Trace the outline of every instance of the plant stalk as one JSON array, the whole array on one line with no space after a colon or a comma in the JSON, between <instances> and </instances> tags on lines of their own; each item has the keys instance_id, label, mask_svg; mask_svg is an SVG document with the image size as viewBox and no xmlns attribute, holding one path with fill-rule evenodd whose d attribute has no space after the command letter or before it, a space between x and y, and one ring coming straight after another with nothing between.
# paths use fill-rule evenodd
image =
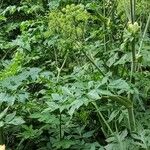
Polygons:
<instances>
[{"instance_id":1,"label":"plant stalk","mask_svg":"<svg viewBox=\"0 0 150 150\"><path fill-rule=\"evenodd\" d=\"M86 57L93 65L93 67L94 65L99 72L100 72L103 77L105 76L105 75L101 69L96 65L98 64L95 64L93 60L91 60L93 59L89 57L84 50L82 51L83 53Z\"/></svg>"},{"instance_id":2,"label":"plant stalk","mask_svg":"<svg viewBox=\"0 0 150 150\"><path fill-rule=\"evenodd\" d=\"M59 118L59 123L60 121L59 128L59 132L60 140L61 142L62 136L62 115L60 111Z\"/></svg>"},{"instance_id":3,"label":"plant stalk","mask_svg":"<svg viewBox=\"0 0 150 150\"><path fill-rule=\"evenodd\" d=\"M0 145L3 145L4 143L4 138L3 131L3 127L0 127ZM0 107L0 113L2 110L2 104Z\"/></svg>"},{"instance_id":4,"label":"plant stalk","mask_svg":"<svg viewBox=\"0 0 150 150\"><path fill-rule=\"evenodd\" d=\"M133 74L136 72L136 54L135 43L136 45L135 40L135 36L131 43L132 58L131 63L132 61L131 66L131 71L130 82L134 84L135 84L135 79ZM129 126L130 132L136 131L135 130L135 119L133 110L133 106L129 108L128 111ZM135 20L135 4L136 4L135 0L130 0L130 4L131 10L130 8L131 20L132 24L134 24ZM129 96L128 96L131 101L133 102L133 95L129 94Z\"/></svg>"},{"instance_id":5,"label":"plant stalk","mask_svg":"<svg viewBox=\"0 0 150 150\"><path fill-rule=\"evenodd\" d=\"M96 103L94 102L92 102L93 105L96 109L99 116L99 119L102 126L105 132L106 133L105 129L104 128L104 126L106 126L108 130L111 134L112 135L114 135L114 133L109 125L103 116L101 112L100 112L98 107ZM102 120L102 121L101 122L101 120Z\"/></svg>"},{"instance_id":6,"label":"plant stalk","mask_svg":"<svg viewBox=\"0 0 150 150\"><path fill-rule=\"evenodd\" d=\"M141 40L140 45L138 52L138 56L140 53L142 48L143 42L144 39L149 26L150 22L150 12L148 18L148 19L145 27L143 35Z\"/></svg>"},{"instance_id":7,"label":"plant stalk","mask_svg":"<svg viewBox=\"0 0 150 150\"><path fill-rule=\"evenodd\" d=\"M129 108L128 109L128 114L129 124L129 128L131 132L135 131L135 119L134 114L133 107Z\"/></svg>"},{"instance_id":8,"label":"plant stalk","mask_svg":"<svg viewBox=\"0 0 150 150\"><path fill-rule=\"evenodd\" d=\"M66 62L68 54L68 51L65 56L64 60L60 68L57 68L58 72L57 77L57 83L59 81L60 75L61 72Z\"/></svg>"},{"instance_id":9,"label":"plant stalk","mask_svg":"<svg viewBox=\"0 0 150 150\"><path fill-rule=\"evenodd\" d=\"M132 58L131 71L130 81L134 84L135 82L135 78L134 80L133 74L135 73L136 69L136 55L135 42L135 38L134 38L131 43ZM131 11L130 9L131 17L131 21L133 25L135 21L135 0L130 0L130 5L131 9L130 7Z\"/></svg>"}]
</instances>

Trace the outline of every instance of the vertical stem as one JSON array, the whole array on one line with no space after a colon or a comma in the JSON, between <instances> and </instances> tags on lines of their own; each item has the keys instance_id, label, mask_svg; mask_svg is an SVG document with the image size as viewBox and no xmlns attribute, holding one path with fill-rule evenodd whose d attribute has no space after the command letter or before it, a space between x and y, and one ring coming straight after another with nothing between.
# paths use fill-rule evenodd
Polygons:
<instances>
[{"instance_id":1,"label":"vertical stem","mask_svg":"<svg viewBox=\"0 0 150 150\"><path fill-rule=\"evenodd\" d=\"M97 114L98 112L100 122L105 132L103 133L107 133L105 130L105 125L112 136L113 134L114 136L114 132L113 131L103 116L98 107L96 103L94 102L92 102L92 105L96 108Z\"/></svg>"},{"instance_id":2,"label":"vertical stem","mask_svg":"<svg viewBox=\"0 0 150 150\"><path fill-rule=\"evenodd\" d=\"M136 70L136 56L135 41L135 37L131 43L132 55L131 73L130 80L133 84L135 83L133 75ZM130 4L131 10L130 9L131 13L131 21L133 25L135 21L135 0L130 0Z\"/></svg>"},{"instance_id":3,"label":"vertical stem","mask_svg":"<svg viewBox=\"0 0 150 150\"><path fill-rule=\"evenodd\" d=\"M56 68L58 69L57 79L57 83L59 80L60 74L66 62L68 54L68 51L65 56L64 60L60 68Z\"/></svg>"},{"instance_id":4,"label":"vertical stem","mask_svg":"<svg viewBox=\"0 0 150 150\"><path fill-rule=\"evenodd\" d=\"M3 128L4 127L0 127L0 145L3 145L4 143ZM0 107L0 113L2 109L2 104Z\"/></svg>"},{"instance_id":5,"label":"vertical stem","mask_svg":"<svg viewBox=\"0 0 150 150\"><path fill-rule=\"evenodd\" d=\"M135 0L130 0L130 7L131 17L131 21L133 25L135 21L135 2L136 4Z\"/></svg>"},{"instance_id":6,"label":"vertical stem","mask_svg":"<svg viewBox=\"0 0 150 150\"><path fill-rule=\"evenodd\" d=\"M106 53L107 49L107 45L106 38L106 32L105 34L106 30L106 24L104 22L103 26L104 36L104 49ZM106 0L103 0L103 15L105 18L106 14L105 1Z\"/></svg>"},{"instance_id":7,"label":"vertical stem","mask_svg":"<svg viewBox=\"0 0 150 150\"><path fill-rule=\"evenodd\" d=\"M148 18L148 19L145 27L143 35L141 40L140 45L138 52L139 55L140 53L142 48L143 42L144 39L149 26L150 22L150 12Z\"/></svg>"},{"instance_id":8,"label":"vertical stem","mask_svg":"<svg viewBox=\"0 0 150 150\"><path fill-rule=\"evenodd\" d=\"M134 114L133 107L132 107L128 109L128 115L129 123L129 127L130 131L135 131L135 119Z\"/></svg>"},{"instance_id":9,"label":"vertical stem","mask_svg":"<svg viewBox=\"0 0 150 150\"><path fill-rule=\"evenodd\" d=\"M135 42L135 38L134 38L131 44L132 54L132 59L131 63L132 61L131 68L131 74L130 79L131 83L135 84L135 79L133 75L135 73L136 69L136 55ZM135 130L135 119L134 115L133 106L132 107L128 109L128 113L129 123L130 132L136 131ZM130 0L130 4L131 10L130 9L131 17L131 21L133 25L135 21L135 0ZM133 95L129 94L129 100L130 98L133 102Z\"/></svg>"},{"instance_id":10,"label":"vertical stem","mask_svg":"<svg viewBox=\"0 0 150 150\"><path fill-rule=\"evenodd\" d=\"M59 130L60 142L62 138L62 127L61 129L62 123L62 118L61 111L59 115L59 120L60 124L59 125Z\"/></svg>"},{"instance_id":11,"label":"vertical stem","mask_svg":"<svg viewBox=\"0 0 150 150\"><path fill-rule=\"evenodd\" d=\"M131 73L130 80L134 85L135 82L135 78L134 80L133 74L135 73L136 69L136 55L135 44L135 40L134 38L131 44L132 52L132 58L131 69Z\"/></svg>"},{"instance_id":12,"label":"vertical stem","mask_svg":"<svg viewBox=\"0 0 150 150\"><path fill-rule=\"evenodd\" d=\"M89 57L83 49L82 52L87 59L91 62L91 65L92 63L94 67L95 65L95 67L100 73L104 78L105 75L101 69L102 68L98 68L100 67L95 63L94 62L92 59L91 57L90 59L90 55Z\"/></svg>"},{"instance_id":13,"label":"vertical stem","mask_svg":"<svg viewBox=\"0 0 150 150\"><path fill-rule=\"evenodd\" d=\"M0 129L0 145L3 145L4 143L3 130L2 126Z\"/></svg>"}]
</instances>

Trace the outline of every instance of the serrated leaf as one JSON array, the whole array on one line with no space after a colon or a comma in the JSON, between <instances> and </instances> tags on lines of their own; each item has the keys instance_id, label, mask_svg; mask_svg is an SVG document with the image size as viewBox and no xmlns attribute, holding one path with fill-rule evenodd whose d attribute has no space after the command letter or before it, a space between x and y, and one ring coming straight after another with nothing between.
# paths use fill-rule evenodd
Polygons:
<instances>
[{"instance_id":1,"label":"serrated leaf","mask_svg":"<svg viewBox=\"0 0 150 150\"><path fill-rule=\"evenodd\" d=\"M109 117L108 122L110 122L120 113L118 112L120 111L117 110L113 111Z\"/></svg>"},{"instance_id":2,"label":"serrated leaf","mask_svg":"<svg viewBox=\"0 0 150 150\"><path fill-rule=\"evenodd\" d=\"M7 124L17 125L20 125L26 122L20 117L16 117Z\"/></svg>"},{"instance_id":3,"label":"serrated leaf","mask_svg":"<svg viewBox=\"0 0 150 150\"><path fill-rule=\"evenodd\" d=\"M106 90L100 90L99 92L101 95L105 95L109 96L113 95L110 91Z\"/></svg>"},{"instance_id":4,"label":"serrated leaf","mask_svg":"<svg viewBox=\"0 0 150 150\"><path fill-rule=\"evenodd\" d=\"M92 144L90 150L96 150L96 148L95 144Z\"/></svg>"},{"instance_id":5,"label":"serrated leaf","mask_svg":"<svg viewBox=\"0 0 150 150\"><path fill-rule=\"evenodd\" d=\"M4 109L0 114L0 119L1 119L7 114L8 108L8 107Z\"/></svg>"},{"instance_id":6,"label":"serrated leaf","mask_svg":"<svg viewBox=\"0 0 150 150\"><path fill-rule=\"evenodd\" d=\"M83 134L83 137L86 138L92 137L94 132L96 132L94 130L92 131L90 131Z\"/></svg>"},{"instance_id":7,"label":"serrated leaf","mask_svg":"<svg viewBox=\"0 0 150 150\"><path fill-rule=\"evenodd\" d=\"M15 117L16 113L17 112L12 112L14 113L8 114L5 118L5 122L9 122Z\"/></svg>"},{"instance_id":8,"label":"serrated leaf","mask_svg":"<svg viewBox=\"0 0 150 150\"><path fill-rule=\"evenodd\" d=\"M98 93L97 90L92 90L88 93L88 97L92 99L97 100L101 98Z\"/></svg>"},{"instance_id":9,"label":"serrated leaf","mask_svg":"<svg viewBox=\"0 0 150 150\"><path fill-rule=\"evenodd\" d=\"M39 68L30 68L29 73L32 79L32 80L36 80L38 76L41 71L41 69Z\"/></svg>"},{"instance_id":10,"label":"serrated leaf","mask_svg":"<svg viewBox=\"0 0 150 150\"><path fill-rule=\"evenodd\" d=\"M65 140L62 140L58 142L57 142L52 146L54 146L58 149L69 149L70 147L71 146L75 144L75 142L71 140L63 139Z\"/></svg>"},{"instance_id":11,"label":"serrated leaf","mask_svg":"<svg viewBox=\"0 0 150 150\"><path fill-rule=\"evenodd\" d=\"M71 117L74 113L75 111L76 110L78 109L84 104L82 100L75 100L72 104L71 102L71 107L69 111L68 112Z\"/></svg>"},{"instance_id":12,"label":"serrated leaf","mask_svg":"<svg viewBox=\"0 0 150 150\"><path fill-rule=\"evenodd\" d=\"M123 141L124 140L128 133L128 132L129 131L125 130L121 132L120 136L120 140Z\"/></svg>"},{"instance_id":13,"label":"serrated leaf","mask_svg":"<svg viewBox=\"0 0 150 150\"><path fill-rule=\"evenodd\" d=\"M7 104L11 106L14 104L14 103L16 99L14 96L9 95L5 93L0 93L0 103L5 102L9 103Z\"/></svg>"},{"instance_id":14,"label":"serrated leaf","mask_svg":"<svg viewBox=\"0 0 150 150\"><path fill-rule=\"evenodd\" d=\"M56 93L52 93L51 95L53 100L55 101L59 101L62 100L62 96L60 94Z\"/></svg>"},{"instance_id":15,"label":"serrated leaf","mask_svg":"<svg viewBox=\"0 0 150 150\"><path fill-rule=\"evenodd\" d=\"M112 81L111 81L109 85L108 84L109 88L114 89L121 89L126 91L131 89L130 88L130 87L126 81L121 79L116 80Z\"/></svg>"},{"instance_id":16,"label":"serrated leaf","mask_svg":"<svg viewBox=\"0 0 150 150\"><path fill-rule=\"evenodd\" d=\"M121 64L121 65L126 63L128 60L128 55L126 54L122 56L114 65L116 65Z\"/></svg>"},{"instance_id":17,"label":"serrated leaf","mask_svg":"<svg viewBox=\"0 0 150 150\"><path fill-rule=\"evenodd\" d=\"M118 53L115 53L114 56L110 57L110 59L106 62L108 63L106 63L108 67L110 67L115 63L118 58Z\"/></svg>"},{"instance_id":18,"label":"serrated leaf","mask_svg":"<svg viewBox=\"0 0 150 150\"><path fill-rule=\"evenodd\" d=\"M59 109L59 105L57 103L53 102L47 102L48 106L47 111L53 112L54 111L58 109ZM46 111L46 110L47 109L43 110Z\"/></svg>"},{"instance_id":19,"label":"serrated leaf","mask_svg":"<svg viewBox=\"0 0 150 150\"><path fill-rule=\"evenodd\" d=\"M26 92L24 93L18 94L18 101L21 102L25 102L25 100L27 100L29 96L30 95Z\"/></svg>"},{"instance_id":20,"label":"serrated leaf","mask_svg":"<svg viewBox=\"0 0 150 150\"><path fill-rule=\"evenodd\" d=\"M73 96L73 95L70 90L66 87L62 87L63 94L65 94L69 96Z\"/></svg>"}]
</instances>

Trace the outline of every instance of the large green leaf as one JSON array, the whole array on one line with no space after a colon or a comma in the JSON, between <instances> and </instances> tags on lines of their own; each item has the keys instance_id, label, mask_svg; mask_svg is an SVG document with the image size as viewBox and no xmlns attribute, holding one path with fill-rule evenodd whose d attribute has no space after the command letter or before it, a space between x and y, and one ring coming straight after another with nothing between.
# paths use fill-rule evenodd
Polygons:
<instances>
[{"instance_id":1,"label":"large green leaf","mask_svg":"<svg viewBox=\"0 0 150 150\"><path fill-rule=\"evenodd\" d=\"M21 118L23 117L14 117L14 119L12 119L12 120L8 122L8 124L13 125L20 125L25 123L25 121Z\"/></svg>"}]
</instances>

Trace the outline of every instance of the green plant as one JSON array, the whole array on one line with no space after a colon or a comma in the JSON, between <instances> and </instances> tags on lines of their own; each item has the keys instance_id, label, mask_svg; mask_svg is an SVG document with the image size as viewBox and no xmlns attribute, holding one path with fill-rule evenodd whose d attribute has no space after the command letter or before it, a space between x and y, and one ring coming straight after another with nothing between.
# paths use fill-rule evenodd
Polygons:
<instances>
[{"instance_id":1,"label":"green plant","mask_svg":"<svg viewBox=\"0 0 150 150\"><path fill-rule=\"evenodd\" d=\"M5 144L7 149L28 150L26 149L49 150L57 150L61 149L80 150L119 150L132 150L149 149L149 136L150 128L149 124L150 74L149 70L150 66L150 34L149 25L150 20L148 0L139 1L131 0L102 0L104 1L76 0L54 0L50 1L46 0L26 0L12 1L8 0L0 2L0 22L1 26L0 35L0 102L1 109L0 116L0 144Z\"/></svg>"}]
</instances>

